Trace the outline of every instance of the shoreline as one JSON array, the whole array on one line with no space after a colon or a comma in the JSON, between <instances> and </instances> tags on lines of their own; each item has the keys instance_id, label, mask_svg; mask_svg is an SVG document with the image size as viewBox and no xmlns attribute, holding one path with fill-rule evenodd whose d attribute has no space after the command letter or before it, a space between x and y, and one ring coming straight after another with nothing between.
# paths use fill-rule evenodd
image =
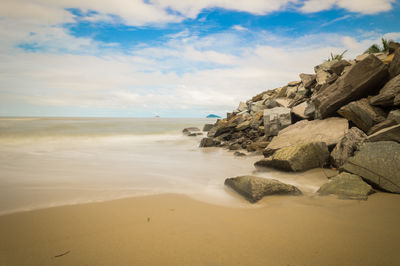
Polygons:
<instances>
[{"instance_id":1,"label":"shoreline","mask_svg":"<svg viewBox=\"0 0 400 266\"><path fill-rule=\"evenodd\" d=\"M396 248L396 240L400 237L397 222L400 218L400 195L378 192L365 201L352 201L340 200L333 196L313 197L269 196L248 208L218 206L198 201L183 195L169 194L128 198L102 202L55 207L0 216L0 232L2 236L0 252L0 265L132 265L180 265L184 264L197 265L211 264L224 265L329 265L395 265L400 258Z\"/></svg>"}]
</instances>

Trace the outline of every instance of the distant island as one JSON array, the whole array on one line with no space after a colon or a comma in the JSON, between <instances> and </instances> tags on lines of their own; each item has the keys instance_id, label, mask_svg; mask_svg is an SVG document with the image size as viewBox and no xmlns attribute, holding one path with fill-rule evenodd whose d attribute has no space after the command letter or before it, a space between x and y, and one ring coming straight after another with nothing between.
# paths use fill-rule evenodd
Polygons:
<instances>
[{"instance_id":1,"label":"distant island","mask_svg":"<svg viewBox=\"0 0 400 266\"><path fill-rule=\"evenodd\" d=\"M206 117L207 118L222 118L220 116L213 114L211 114Z\"/></svg>"}]
</instances>

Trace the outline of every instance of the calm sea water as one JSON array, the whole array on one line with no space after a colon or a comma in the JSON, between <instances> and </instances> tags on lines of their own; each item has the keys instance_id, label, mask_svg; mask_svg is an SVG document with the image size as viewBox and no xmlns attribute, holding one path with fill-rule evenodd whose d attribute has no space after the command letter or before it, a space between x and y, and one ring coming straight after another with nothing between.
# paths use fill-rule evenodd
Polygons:
<instances>
[{"instance_id":1,"label":"calm sea water","mask_svg":"<svg viewBox=\"0 0 400 266\"><path fill-rule=\"evenodd\" d=\"M236 204L242 202L231 195L224 187L223 183L225 178L243 174L248 174L254 171L254 157L244 158L236 158L226 151L217 148L203 149L198 148L201 137L188 137L181 134L182 129L191 126L201 127L206 123L213 123L216 119L177 119L155 118L0 118L0 214L9 212L69 204L114 199L124 197L162 193L181 193L200 200L218 204Z\"/></svg>"}]
</instances>

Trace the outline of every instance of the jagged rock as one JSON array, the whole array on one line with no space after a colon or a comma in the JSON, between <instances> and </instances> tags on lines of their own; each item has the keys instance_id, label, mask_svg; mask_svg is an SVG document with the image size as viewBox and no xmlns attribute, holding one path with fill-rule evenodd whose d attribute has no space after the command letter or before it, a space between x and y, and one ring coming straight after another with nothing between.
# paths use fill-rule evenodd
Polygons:
<instances>
[{"instance_id":1,"label":"jagged rock","mask_svg":"<svg viewBox=\"0 0 400 266\"><path fill-rule=\"evenodd\" d=\"M257 102L262 100L265 93L266 95L268 92L269 91L265 91L257 95L252 98L252 102Z\"/></svg>"},{"instance_id":2,"label":"jagged rock","mask_svg":"<svg viewBox=\"0 0 400 266\"><path fill-rule=\"evenodd\" d=\"M245 111L249 110L248 109L247 104L244 102L240 102L240 103L237 109L238 109L239 113Z\"/></svg>"},{"instance_id":3,"label":"jagged rock","mask_svg":"<svg viewBox=\"0 0 400 266\"><path fill-rule=\"evenodd\" d=\"M260 100L262 101L253 102L250 106L251 113L256 113L261 110L267 109L268 107L264 105L265 100Z\"/></svg>"},{"instance_id":4,"label":"jagged rock","mask_svg":"<svg viewBox=\"0 0 400 266\"><path fill-rule=\"evenodd\" d=\"M296 96L297 90L297 86L293 86L295 87L288 87L286 91L286 97L289 98L294 98Z\"/></svg>"},{"instance_id":5,"label":"jagged rock","mask_svg":"<svg viewBox=\"0 0 400 266\"><path fill-rule=\"evenodd\" d=\"M326 61L323 63L314 67L314 70L316 74L319 70L321 70L325 71L329 73L333 73L331 69L332 65L336 64L339 61L335 59L336 60Z\"/></svg>"},{"instance_id":6,"label":"jagged rock","mask_svg":"<svg viewBox=\"0 0 400 266\"><path fill-rule=\"evenodd\" d=\"M368 137L368 141L372 142L381 141L393 141L400 142L400 124L385 128L373 134Z\"/></svg>"},{"instance_id":7,"label":"jagged rock","mask_svg":"<svg viewBox=\"0 0 400 266\"><path fill-rule=\"evenodd\" d=\"M280 107L276 107L272 109L268 109L264 110L264 121L265 135L266 137L270 136L277 135L279 131L288 126L291 124L291 118L290 109L288 108Z\"/></svg>"},{"instance_id":8,"label":"jagged rock","mask_svg":"<svg viewBox=\"0 0 400 266\"><path fill-rule=\"evenodd\" d=\"M316 120L310 121L306 120L302 120L281 130L277 136L273 138L271 142L266 148L270 150L275 150L302 142L309 142L316 141L325 142L328 146L335 145L339 142L348 131L348 121L343 118L332 117L327 119L321 120Z\"/></svg>"},{"instance_id":9,"label":"jagged rock","mask_svg":"<svg viewBox=\"0 0 400 266\"><path fill-rule=\"evenodd\" d=\"M290 87L298 86L301 82L302 81L291 81L293 82L289 82L287 85Z\"/></svg>"},{"instance_id":10,"label":"jagged rock","mask_svg":"<svg viewBox=\"0 0 400 266\"><path fill-rule=\"evenodd\" d=\"M322 69L319 69L316 73L316 77L317 85L322 85L328 83L332 75L332 74Z\"/></svg>"},{"instance_id":11,"label":"jagged rock","mask_svg":"<svg viewBox=\"0 0 400 266\"><path fill-rule=\"evenodd\" d=\"M392 62L390 63L389 70L390 78L394 78L396 76L400 74L400 48L397 48L394 54L394 56Z\"/></svg>"},{"instance_id":12,"label":"jagged rock","mask_svg":"<svg viewBox=\"0 0 400 266\"><path fill-rule=\"evenodd\" d=\"M315 107L313 103L311 102L307 102L307 105L304 111L304 115L309 118L314 118L315 111Z\"/></svg>"},{"instance_id":13,"label":"jagged rock","mask_svg":"<svg viewBox=\"0 0 400 266\"><path fill-rule=\"evenodd\" d=\"M302 83L298 86L295 98L298 96L305 96L308 92L308 91L304 86Z\"/></svg>"},{"instance_id":14,"label":"jagged rock","mask_svg":"<svg viewBox=\"0 0 400 266\"><path fill-rule=\"evenodd\" d=\"M340 115L353 122L354 124L365 132L367 132L372 126L376 124L384 121L386 116L385 112L379 108L370 105L368 99L364 98L363 99L356 101L351 102L348 104L340 108L338 111Z\"/></svg>"},{"instance_id":15,"label":"jagged rock","mask_svg":"<svg viewBox=\"0 0 400 266\"><path fill-rule=\"evenodd\" d=\"M400 74L399 74L388 82L386 84L380 91L378 95L371 97L370 102L373 105L377 105L387 107L396 106L400 106Z\"/></svg>"},{"instance_id":16,"label":"jagged rock","mask_svg":"<svg viewBox=\"0 0 400 266\"><path fill-rule=\"evenodd\" d=\"M229 147L229 150L237 150L241 149L241 145L237 143L233 144L232 143Z\"/></svg>"},{"instance_id":17,"label":"jagged rock","mask_svg":"<svg viewBox=\"0 0 400 266\"><path fill-rule=\"evenodd\" d=\"M383 52L377 52L379 53L374 53L374 57L375 56L382 61L384 61L387 56L387 54Z\"/></svg>"},{"instance_id":18,"label":"jagged rock","mask_svg":"<svg viewBox=\"0 0 400 266\"><path fill-rule=\"evenodd\" d=\"M189 127L184 129L183 128L182 133L185 135L189 136L193 136L193 133L195 137L197 133L200 133L200 129L196 127Z\"/></svg>"},{"instance_id":19,"label":"jagged rock","mask_svg":"<svg viewBox=\"0 0 400 266\"><path fill-rule=\"evenodd\" d=\"M262 160L255 163L255 166L260 167L271 167L286 171L303 171L314 168L321 167L325 165L329 157L329 152L328 148L324 142L309 142L307 143L303 143L297 144L287 147L282 148L277 151L270 157Z\"/></svg>"},{"instance_id":20,"label":"jagged rock","mask_svg":"<svg viewBox=\"0 0 400 266\"><path fill-rule=\"evenodd\" d=\"M214 125L215 124L205 124L203 127L203 131L206 132L210 131L211 129Z\"/></svg>"},{"instance_id":21,"label":"jagged rock","mask_svg":"<svg viewBox=\"0 0 400 266\"><path fill-rule=\"evenodd\" d=\"M289 104L290 104L290 100L286 98L278 98L274 100L280 105L278 106L288 108Z\"/></svg>"},{"instance_id":22,"label":"jagged rock","mask_svg":"<svg viewBox=\"0 0 400 266\"><path fill-rule=\"evenodd\" d=\"M353 156L355 151L362 145L367 136L365 133L356 127L352 127L343 137L335 147L331 153L332 161L333 166L338 167L342 166L346 162L349 157Z\"/></svg>"},{"instance_id":23,"label":"jagged rock","mask_svg":"<svg viewBox=\"0 0 400 266\"><path fill-rule=\"evenodd\" d=\"M241 131L246 129L250 127L251 122L249 121L245 121L236 126L236 130Z\"/></svg>"},{"instance_id":24,"label":"jagged rock","mask_svg":"<svg viewBox=\"0 0 400 266\"><path fill-rule=\"evenodd\" d=\"M365 143L361 146L359 151L357 151L353 157L349 158L342 168L346 171L360 176L369 183L374 185L384 190L395 193L400 193L400 144L392 141L381 141L377 142Z\"/></svg>"},{"instance_id":25,"label":"jagged rock","mask_svg":"<svg viewBox=\"0 0 400 266\"><path fill-rule=\"evenodd\" d=\"M292 113L299 117L303 119L307 119L309 117L305 115L305 111L308 105L307 101L293 107L291 111L292 111Z\"/></svg>"},{"instance_id":26,"label":"jagged rock","mask_svg":"<svg viewBox=\"0 0 400 266\"><path fill-rule=\"evenodd\" d=\"M368 132L368 133L366 134L371 135L385 128L387 128L395 125L400 124L400 110L392 110L389 114L386 120L373 126Z\"/></svg>"},{"instance_id":27,"label":"jagged rock","mask_svg":"<svg viewBox=\"0 0 400 266\"><path fill-rule=\"evenodd\" d=\"M257 202L265 196L272 195L300 195L302 194L300 190L294 186L282 183L282 182L272 179L263 178L254 176L237 176L239 177L229 178L225 180L225 184L243 196L249 201L253 203Z\"/></svg>"},{"instance_id":28,"label":"jagged rock","mask_svg":"<svg viewBox=\"0 0 400 266\"><path fill-rule=\"evenodd\" d=\"M358 55L355 60L357 62L363 61L365 59L370 55L368 54L361 54L363 55Z\"/></svg>"},{"instance_id":29,"label":"jagged rock","mask_svg":"<svg viewBox=\"0 0 400 266\"><path fill-rule=\"evenodd\" d=\"M255 142L250 144L246 146L246 150L249 152L253 152L259 150L261 150L267 147L269 143L268 141L257 141L259 142Z\"/></svg>"},{"instance_id":30,"label":"jagged rock","mask_svg":"<svg viewBox=\"0 0 400 266\"><path fill-rule=\"evenodd\" d=\"M346 60L341 60L335 63L331 66L331 71L337 75L339 76L341 75L343 71L346 66L351 66L351 64Z\"/></svg>"},{"instance_id":31,"label":"jagged rock","mask_svg":"<svg viewBox=\"0 0 400 266\"><path fill-rule=\"evenodd\" d=\"M278 98L285 97L286 95L288 86L283 86L285 87L278 88L276 89L277 95L276 97Z\"/></svg>"},{"instance_id":32,"label":"jagged rock","mask_svg":"<svg viewBox=\"0 0 400 266\"><path fill-rule=\"evenodd\" d=\"M241 157L247 156L246 155L246 154L241 152L235 151L234 154L234 156Z\"/></svg>"},{"instance_id":33,"label":"jagged rock","mask_svg":"<svg viewBox=\"0 0 400 266\"><path fill-rule=\"evenodd\" d=\"M209 131L207 136L210 137L217 137L221 135L234 129L237 125L237 123L232 123L224 122L226 123L221 123L216 126L215 126Z\"/></svg>"},{"instance_id":34,"label":"jagged rock","mask_svg":"<svg viewBox=\"0 0 400 266\"><path fill-rule=\"evenodd\" d=\"M320 91L313 96L313 102L316 108L315 117L318 118L325 118L335 113L339 108L348 103L366 96L367 95L376 91L380 87L387 77L388 73L387 68L380 60L373 55L369 55L367 58L356 64L347 72L334 83L325 89Z\"/></svg>"},{"instance_id":35,"label":"jagged rock","mask_svg":"<svg viewBox=\"0 0 400 266\"><path fill-rule=\"evenodd\" d=\"M308 89L312 87L316 81L316 75L310 74L306 74L302 73L299 75L302 82L305 88Z\"/></svg>"},{"instance_id":36,"label":"jagged rock","mask_svg":"<svg viewBox=\"0 0 400 266\"><path fill-rule=\"evenodd\" d=\"M392 41L390 41L388 45L388 50L389 54L391 54L395 52L396 50L396 49L400 48L400 43Z\"/></svg>"},{"instance_id":37,"label":"jagged rock","mask_svg":"<svg viewBox=\"0 0 400 266\"><path fill-rule=\"evenodd\" d=\"M199 147L212 147L217 146L221 143L218 141L216 141L212 138L206 137L208 138L203 138L200 143Z\"/></svg>"},{"instance_id":38,"label":"jagged rock","mask_svg":"<svg viewBox=\"0 0 400 266\"><path fill-rule=\"evenodd\" d=\"M362 178L357 175L346 173L344 172L333 178L323 185L320 188L317 192L321 195L328 195L333 194L338 196L339 198L344 199L367 200L370 194L375 193L371 186L363 181Z\"/></svg>"},{"instance_id":39,"label":"jagged rock","mask_svg":"<svg viewBox=\"0 0 400 266\"><path fill-rule=\"evenodd\" d=\"M199 132L192 132L190 133L186 136L190 136L191 137L203 135L203 133Z\"/></svg>"}]
</instances>

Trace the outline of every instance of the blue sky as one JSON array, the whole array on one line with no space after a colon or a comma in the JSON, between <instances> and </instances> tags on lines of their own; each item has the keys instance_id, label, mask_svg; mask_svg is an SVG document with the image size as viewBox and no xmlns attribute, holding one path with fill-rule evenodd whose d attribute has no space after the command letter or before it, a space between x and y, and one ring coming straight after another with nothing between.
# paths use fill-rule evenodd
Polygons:
<instances>
[{"instance_id":1,"label":"blue sky","mask_svg":"<svg viewBox=\"0 0 400 266\"><path fill-rule=\"evenodd\" d=\"M264 90L276 88L298 78L299 73L312 73L314 65L321 63L332 52L337 53L347 50L346 57L350 59L361 53L371 44L379 42L382 37L400 41L400 1L384 0L328 0L324 1L308 0L249 0L245 1L211 0L146 0L83 1L8 0L0 2L0 116L134 116L203 117L210 113L222 114L235 108L239 103Z\"/></svg>"}]
</instances>

